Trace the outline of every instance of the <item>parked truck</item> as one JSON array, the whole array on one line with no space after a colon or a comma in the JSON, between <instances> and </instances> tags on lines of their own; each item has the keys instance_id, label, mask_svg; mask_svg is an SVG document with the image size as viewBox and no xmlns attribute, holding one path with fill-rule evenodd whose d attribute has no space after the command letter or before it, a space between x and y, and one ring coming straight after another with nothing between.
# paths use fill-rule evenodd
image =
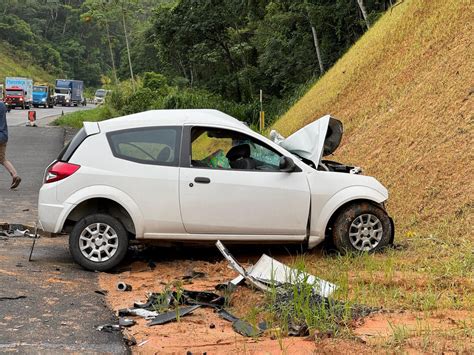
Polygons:
<instances>
[{"instance_id":1,"label":"parked truck","mask_svg":"<svg viewBox=\"0 0 474 355\"><path fill-rule=\"evenodd\" d=\"M33 90L33 80L28 78L14 77L7 77L5 80L5 96L4 101L9 112L13 108L19 107L23 109L28 109L32 106L33 100L32 92Z\"/></svg>"},{"instance_id":2,"label":"parked truck","mask_svg":"<svg viewBox=\"0 0 474 355\"><path fill-rule=\"evenodd\" d=\"M52 86L48 84L37 83L33 87L33 106L36 108L42 106L45 108L54 108L54 95Z\"/></svg>"},{"instance_id":3,"label":"parked truck","mask_svg":"<svg viewBox=\"0 0 474 355\"><path fill-rule=\"evenodd\" d=\"M84 89L83 81L78 80L58 79L57 78L55 88L55 102L57 105L68 106L78 106L84 102L84 97L83 93Z\"/></svg>"}]
</instances>

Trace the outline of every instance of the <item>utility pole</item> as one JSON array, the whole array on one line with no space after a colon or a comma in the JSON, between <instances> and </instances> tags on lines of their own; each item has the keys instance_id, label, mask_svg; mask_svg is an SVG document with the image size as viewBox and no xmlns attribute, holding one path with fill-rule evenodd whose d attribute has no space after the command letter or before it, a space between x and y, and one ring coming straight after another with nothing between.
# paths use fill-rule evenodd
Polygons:
<instances>
[{"instance_id":1,"label":"utility pole","mask_svg":"<svg viewBox=\"0 0 474 355\"><path fill-rule=\"evenodd\" d=\"M370 24L368 18L367 12L365 7L364 2L363 0L357 0L357 2L361 11L363 17L366 24L368 30L370 28Z\"/></svg>"},{"instance_id":2,"label":"utility pole","mask_svg":"<svg viewBox=\"0 0 474 355\"><path fill-rule=\"evenodd\" d=\"M318 61L320 70L320 74L323 75L324 71L324 69L320 51L319 43L316 31L314 26L311 23L311 27L313 38L313 40Z\"/></svg>"},{"instance_id":3,"label":"utility pole","mask_svg":"<svg viewBox=\"0 0 474 355\"><path fill-rule=\"evenodd\" d=\"M128 59L131 77L131 79L133 91L135 91L135 83L132 65L131 57L130 52L130 48L129 44L127 31L126 27L125 10L123 2L122 3L122 17L123 27L126 44Z\"/></svg>"}]
</instances>

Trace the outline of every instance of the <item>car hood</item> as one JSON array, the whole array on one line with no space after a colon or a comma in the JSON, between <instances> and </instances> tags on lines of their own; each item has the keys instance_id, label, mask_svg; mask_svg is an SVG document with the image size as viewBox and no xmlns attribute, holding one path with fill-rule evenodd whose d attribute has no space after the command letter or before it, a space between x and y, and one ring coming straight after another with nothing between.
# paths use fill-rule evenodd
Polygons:
<instances>
[{"instance_id":1,"label":"car hood","mask_svg":"<svg viewBox=\"0 0 474 355\"><path fill-rule=\"evenodd\" d=\"M285 139L283 136L274 130L270 132L270 139L288 151L312 162L317 168L323 156L331 155L338 147L341 141L343 133L343 126L341 121L329 115L325 115L319 119L305 126Z\"/></svg>"}]
</instances>

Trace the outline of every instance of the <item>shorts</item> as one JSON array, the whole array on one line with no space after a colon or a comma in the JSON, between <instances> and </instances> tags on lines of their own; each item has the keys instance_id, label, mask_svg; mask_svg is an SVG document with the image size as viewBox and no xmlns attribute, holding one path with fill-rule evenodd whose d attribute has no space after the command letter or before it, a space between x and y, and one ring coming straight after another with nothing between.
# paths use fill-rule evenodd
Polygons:
<instances>
[{"instance_id":1,"label":"shorts","mask_svg":"<svg viewBox=\"0 0 474 355\"><path fill-rule=\"evenodd\" d=\"M4 164L4 163L6 160L6 148L7 144L5 143L0 143L0 164Z\"/></svg>"}]
</instances>

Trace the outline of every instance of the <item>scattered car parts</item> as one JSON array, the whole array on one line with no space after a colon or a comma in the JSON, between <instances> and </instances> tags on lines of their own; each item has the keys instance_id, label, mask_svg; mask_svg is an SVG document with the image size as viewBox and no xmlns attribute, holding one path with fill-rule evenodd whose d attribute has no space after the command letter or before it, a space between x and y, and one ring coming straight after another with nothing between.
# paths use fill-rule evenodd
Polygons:
<instances>
[{"instance_id":1,"label":"scattered car parts","mask_svg":"<svg viewBox=\"0 0 474 355\"><path fill-rule=\"evenodd\" d=\"M130 291L132 290L132 286L123 282L118 282L116 288L119 291L123 292Z\"/></svg>"},{"instance_id":2,"label":"scattered car parts","mask_svg":"<svg viewBox=\"0 0 474 355\"><path fill-rule=\"evenodd\" d=\"M233 257L226 248L221 241L217 241L216 246L234 269L252 285L263 291L269 291L272 286L280 286L286 284L292 284L304 282L311 285L313 288L314 292L324 297L329 297L338 287L331 283L304 272L293 269L264 254L255 265L246 271ZM235 279L230 283L233 284L241 279Z\"/></svg>"}]
</instances>

